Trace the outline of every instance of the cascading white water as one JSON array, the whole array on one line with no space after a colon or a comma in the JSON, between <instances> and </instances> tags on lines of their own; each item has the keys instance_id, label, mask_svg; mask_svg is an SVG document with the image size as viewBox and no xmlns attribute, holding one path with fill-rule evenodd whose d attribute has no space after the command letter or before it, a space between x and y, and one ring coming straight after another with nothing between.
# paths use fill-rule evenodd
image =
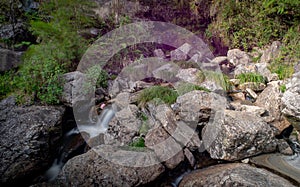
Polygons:
<instances>
[{"instance_id":1,"label":"cascading white water","mask_svg":"<svg viewBox=\"0 0 300 187\"><path fill-rule=\"evenodd\" d=\"M113 106L109 106L111 107L106 107L97 118L97 119L96 123L90 124L78 125L78 128L80 132L84 132L88 133L90 137L88 138L92 138L97 136L102 133L104 133L107 131L109 123L114 116L115 115L115 111Z\"/></svg>"},{"instance_id":2,"label":"cascading white water","mask_svg":"<svg viewBox=\"0 0 300 187\"><path fill-rule=\"evenodd\" d=\"M58 158L56 158L49 169L45 172L44 177L47 181L52 181L57 177L63 166L64 165L63 160L63 159L65 155L65 151L67 150L63 150L64 144L60 149L59 151ZM68 142L68 139L72 138L72 136L78 134L79 132L77 128L73 128L73 129L67 132L64 136L64 143Z\"/></svg>"}]
</instances>

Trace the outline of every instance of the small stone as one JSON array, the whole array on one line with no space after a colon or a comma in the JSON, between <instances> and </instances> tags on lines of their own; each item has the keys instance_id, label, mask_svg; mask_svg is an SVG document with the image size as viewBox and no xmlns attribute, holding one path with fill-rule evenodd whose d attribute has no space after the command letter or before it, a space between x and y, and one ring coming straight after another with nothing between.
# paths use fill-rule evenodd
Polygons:
<instances>
[{"instance_id":1,"label":"small stone","mask_svg":"<svg viewBox=\"0 0 300 187\"><path fill-rule=\"evenodd\" d=\"M251 159L247 158L240 161L243 163L248 164L250 160Z\"/></svg>"},{"instance_id":2,"label":"small stone","mask_svg":"<svg viewBox=\"0 0 300 187\"><path fill-rule=\"evenodd\" d=\"M254 91L249 88L246 88L246 92L254 99L257 99L258 96L257 95Z\"/></svg>"}]
</instances>

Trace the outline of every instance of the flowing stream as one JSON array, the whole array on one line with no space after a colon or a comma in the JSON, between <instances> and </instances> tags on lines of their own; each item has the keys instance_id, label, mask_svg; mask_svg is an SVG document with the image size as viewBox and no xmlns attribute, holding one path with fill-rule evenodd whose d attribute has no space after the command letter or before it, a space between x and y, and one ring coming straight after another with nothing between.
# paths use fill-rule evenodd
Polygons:
<instances>
[{"instance_id":1,"label":"flowing stream","mask_svg":"<svg viewBox=\"0 0 300 187\"><path fill-rule=\"evenodd\" d=\"M88 138L92 138L97 136L101 133L105 133L107 131L109 122L113 118L115 114L115 109L114 111L113 106L109 106L104 109L98 117L97 115L97 119L96 123L94 123L83 125L78 125L78 129L76 128L73 129L66 133L63 138L62 145L59 149L57 158L55 159L50 168L46 171L44 175L44 179L49 182L55 180L61 170L63 166L69 158L68 159L70 153L70 149L72 149L73 144L76 144L77 138L76 140L76 136L80 136L79 133L84 132L88 133L91 136ZM77 150L72 150L75 151Z\"/></svg>"},{"instance_id":2,"label":"flowing stream","mask_svg":"<svg viewBox=\"0 0 300 187\"><path fill-rule=\"evenodd\" d=\"M290 141L289 143L294 152L294 155L290 156L283 155L278 153L274 154L266 154L251 158L251 162L259 166L261 166L272 170L281 174L281 175L293 180L297 183L300 184L300 146L298 142L294 141Z\"/></svg>"}]
</instances>

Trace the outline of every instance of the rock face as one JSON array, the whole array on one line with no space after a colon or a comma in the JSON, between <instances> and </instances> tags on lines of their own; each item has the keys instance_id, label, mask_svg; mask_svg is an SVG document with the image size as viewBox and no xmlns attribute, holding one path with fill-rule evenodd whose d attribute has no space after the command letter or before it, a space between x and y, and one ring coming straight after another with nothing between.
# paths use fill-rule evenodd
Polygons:
<instances>
[{"instance_id":1,"label":"rock face","mask_svg":"<svg viewBox=\"0 0 300 187\"><path fill-rule=\"evenodd\" d=\"M17 52L5 49L1 49L0 47L0 72L9 70L13 68L16 68L21 62L21 58L22 52Z\"/></svg>"},{"instance_id":2,"label":"rock face","mask_svg":"<svg viewBox=\"0 0 300 187\"><path fill-rule=\"evenodd\" d=\"M164 172L164 168L162 164L158 163L147 167L137 167L140 163L149 161L150 160L157 160L157 158L150 152L148 157L138 156L141 154L133 155L127 155L127 150L121 150L116 147L108 146L99 146L94 148L86 153L75 157L68 161L63 168L61 173L58 177L53 186L139 186L150 182L157 178L160 174ZM134 164L130 167L114 163L114 159L119 159L124 158L124 165L125 162ZM109 157L110 161L106 159L104 159Z\"/></svg>"},{"instance_id":3,"label":"rock face","mask_svg":"<svg viewBox=\"0 0 300 187\"><path fill-rule=\"evenodd\" d=\"M288 84L286 85L287 89L285 93L283 95L282 100L283 104L283 108L282 113L287 116L291 119L292 117L292 121L296 121L299 122L300 120L300 72L296 73L295 73ZM300 129L298 126L298 130Z\"/></svg>"},{"instance_id":4,"label":"rock face","mask_svg":"<svg viewBox=\"0 0 300 187\"><path fill-rule=\"evenodd\" d=\"M237 111L225 110L224 115L219 118L215 119L215 126L211 125L205 127L205 128L202 132L203 141L205 145L206 149L210 154L212 158L217 159L229 160L229 161L242 159L248 157L263 153L275 151L277 146L276 141L274 137L275 130L271 128L271 126L255 115L250 113Z\"/></svg>"},{"instance_id":5,"label":"rock face","mask_svg":"<svg viewBox=\"0 0 300 187\"><path fill-rule=\"evenodd\" d=\"M282 97L282 93L280 90L281 81L273 81L269 83L268 83L267 87L263 91L258 97L255 103L258 106L262 107L268 111L266 115L263 118L266 122L271 123L280 130L282 130L290 125L288 124L290 123L286 123L286 121L282 115L281 111L282 109L282 103L281 99Z\"/></svg>"},{"instance_id":6,"label":"rock face","mask_svg":"<svg viewBox=\"0 0 300 187\"><path fill-rule=\"evenodd\" d=\"M76 72L72 72L64 74L63 78L65 82L61 99L60 99L62 103L63 103L67 106L71 107L78 103L78 102L86 100L86 99L82 91L86 89L83 88L85 80L85 75L82 73L78 71L74 71Z\"/></svg>"},{"instance_id":7,"label":"rock face","mask_svg":"<svg viewBox=\"0 0 300 187\"><path fill-rule=\"evenodd\" d=\"M282 187L286 187L295 186L285 179L274 174L264 169L257 168L244 164L234 163L236 164L226 164L213 166L205 169L195 171L185 176L181 182L179 186L181 187L200 186L251 186Z\"/></svg>"},{"instance_id":8,"label":"rock face","mask_svg":"<svg viewBox=\"0 0 300 187\"><path fill-rule=\"evenodd\" d=\"M56 142L61 136L62 131L61 128L61 122L64 112L64 108L60 107L42 106L19 107L15 106L14 98L11 97L1 101L0 106L0 129L1 135L0 139L1 165L0 170L1 184L13 185L16 184L27 184L31 182L31 180L41 174L40 172L44 170L50 163L52 159L50 155L54 151Z\"/></svg>"}]
</instances>

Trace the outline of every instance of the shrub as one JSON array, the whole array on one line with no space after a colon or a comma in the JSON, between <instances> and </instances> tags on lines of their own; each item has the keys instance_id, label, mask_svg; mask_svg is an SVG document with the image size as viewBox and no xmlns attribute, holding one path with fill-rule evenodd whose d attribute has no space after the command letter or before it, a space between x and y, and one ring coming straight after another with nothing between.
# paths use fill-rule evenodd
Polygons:
<instances>
[{"instance_id":1,"label":"shrub","mask_svg":"<svg viewBox=\"0 0 300 187\"><path fill-rule=\"evenodd\" d=\"M30 30L37 38L37 44L31 45L24 55L23 62L17 74L18 78L16 79L17 91L21 97L28 98L33 101L41 101L42 103L53 104L59 103L59 97L63 91L62 86L61 75L71 70L76 66L85 50L88 46L88 43L77 33L78 29L91 25L93 21L91 17L87 14L89 6L87 3L77 0L51 0L43 3L42 2L37 16L30 16Z\"/></svg>"},{"instance_id":2,"label":"shrub","mask_svg":"<svg viewBox=\"0 0 300 187\"><path fill-rule=\"evenodd\" d=\"M157 99L158 99L162 102L164 103L171 104L175 102L178 96L178 93L174 90L168 87L160 86L152 86L154 87L147 88L143 90L138 99L138 105L144 107L147 102L155 100L153 101L157 102L156 98Z\"/></svg>"}]
</instances>

